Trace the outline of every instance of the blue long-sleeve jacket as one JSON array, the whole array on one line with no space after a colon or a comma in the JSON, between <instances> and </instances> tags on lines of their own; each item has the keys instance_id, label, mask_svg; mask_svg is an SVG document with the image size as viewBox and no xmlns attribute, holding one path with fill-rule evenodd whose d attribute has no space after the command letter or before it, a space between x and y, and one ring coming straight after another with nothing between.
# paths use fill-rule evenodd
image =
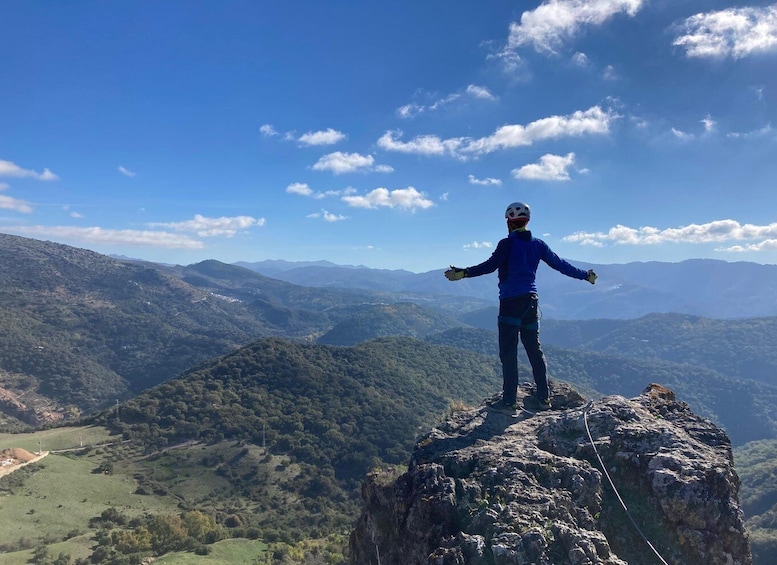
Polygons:
<instances>
[{"instance_id":1,"label":"blue long-sleeve jacket","mask_svg":"<svg viewBox=\"0 0 777 565\"><path fill-rule=\"evenodd\" d=\"M575 267L555 254L544 241L533 237L530 231L512 231L507 238L502 239L489 259L484 262L466 269L466 277L473 277L491 273L498 269L499 289L499 299L508 298L531 293L537 293L536 282L536 273L540 259L554 269L569 277L581 280L587 279L587 271Z\"/></svg>"}]
</instances>

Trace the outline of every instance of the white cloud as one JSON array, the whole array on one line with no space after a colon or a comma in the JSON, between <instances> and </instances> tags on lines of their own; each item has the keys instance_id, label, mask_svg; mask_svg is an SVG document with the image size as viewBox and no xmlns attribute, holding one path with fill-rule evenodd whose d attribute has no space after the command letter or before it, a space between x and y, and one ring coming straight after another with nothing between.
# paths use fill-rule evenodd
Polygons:
<instances>
[{"instance_id":1,"label":"white cloud","mask_svg":"<svg viewBox=\"0 0 777 565\"><path fill-rule=\"evenodd\" d=\"M678 139L685 141L689 140L694 139L694 135L672 127L671 130L672 134Z\"/></svg>"},{"instance_id":2,"label":"white cloud","mask_svg":"<svg viewBox=\"0 0 777 565\"><path fill-rule=\"evenodd\" d=\"M681 26L682 34L674 40L673 44L684 48L688 57L710 57L714 58L731 57L737 59L755 54L768 52L777 50L777 4L764 7L747 7L731 8L714 12L700 13L687 18Z\"/></svg>"},{"instance_id":3,"label":"white cloud","mask_svg":"<svg viewBox=\"0 0 777 565\"><path fill-rule=\"evenodd\" d=\"M278 135L278 133L275 129L273 125L269 124L265 124L260 126L259 130L262 135L266 137L270 137Z\"/></svg>"},{"instance_id":4,"label":"white cloud","mask_svg":"<svg viewBox=\"0 0 777 565\"><path fill-rule=\"evenodd\" d=\"M715 130L717 123L712 117L708 115L703 119L701 121L702 124L704 124L705 132L711 132Z\"/></svg>"},{"instance_id":5,"label":"white cloud","mask_svg":"<svg viewBox=\"0 0 777 565\"><path fill-rule=\"evenodd\" d=\"M466 244L462 246L466 250L472 249L491 248L493 243L486 241L480 242L474 241L470 244Z\"/></svg>"},{"instance_id":6,"label":"white cloud","mask_svg":"<svg viewBox=\"0 0 777 565\"><path fill-rule=\"evenodd\" d=\"M122 174L129 177L135 177L136 173L127 169L122 166L118 166L118 171Z\"/></svg>"},{"instance_id":7,"label":"white cloud","mask_svg":"<svg viewBox=\"0 0 777 565\"><path fill-rule=\"evenodd\" d=\"M602 79L609 81L613 81L618 80L618 76L613 65L607 65L602 73Z\"/></svg>"},{"instance_id":8,"label":"white cloud","mask_svg":"<svg viewBox=\"0 0 777 565\"><path fill-rule=\"evenodd\" d=\"M46 167L42 173L35 172L37 171L22 168L10 161L0 160L0 176L22 178L33 178L44 181L51 181L60 179L57 175L53 173Z\"/></svg>"},{"instance_id":9,"label":"white cloud","mask_svg":"<svg viewBox=\"0 0 777 565\"><path fill-rule=\"evenodd\" d=\"M313 190L309 186L307 183L293 183L288 185L284 192L291 194L296 194L304 196L309 196L313 194Z\"/></svg>"},{"instance_id":10,"label":"white cloud","mask_svg":"<svg viewBox=\"0 0 777 565\"><path fill-rule=\"evenodd\" d=\"M587 67L590 63L589 59L585 53L577 52L572 56L572 60L574 64L580 67Z\"/></svg>"},{"instance_id":11,"label":"white cloud","mask_svg":"<svg viewBox=\"0 0 777 565\"><path fill-rule=\"evenodd\" d=\"M348 219L346 216L331 213L326 210L322 209L320 213L313 213L306 216L309 218L320 218L327 222L331 222L331 223Z\"/></svg>"},{"instance_id":12,"label":"white cloud","mask_svg":"<svg viewBox=\"0 0 777 565\"><path fill-rule=\"evenodd\" d=\"M491 100L495 100L497 98L485 87L471 84L466 87L467 94L479 99Z\"/></svg>"},{"instance_id":13,"label":"white cloud","mask_svg":"<svg viewBox=\"0 0 777 565\"><path fill-rule=\"evenodd\" d=\"M403 136L402 130L393 130L385 133L377 142L378 146L384 150L405 153L427 155L443 155L448 152L453 153L457 147L461 144L462 138L447 140L442 140L438 136L430 135L426 135L418 136L409 142L403 142L396 138Z\"/></svg>"},{"instance_id":14,"label":"white cloud","mask_svg":"<svg viewBox=\"0 0 777 565\"><path fill-rule=\"evenodd\" d=\"M17 226L0 228L4 231L21 235L100 244L128 245L186 249L200 249L204 247L203 243L188 236L153 230L114 230L97 227L48 226Z\"/></svg>"},{"instance_id":15,"label":"white cloud","mask_svg":"<svg viewBox=\"0 0 777 565\"><path fill-rule=\"evenodd\" d=\"M4 183L0 182L0 191L5 190L7 190L11 186L6 183Z\"/></svg>"},{"instance_id":16,"label":"white cloud","mask_svg":"<svg viewBox=\"0 0 777 565\"><path fill-rule=\"evenodd\" d=\"M492 101L498 98L492 94L487 87L473 84L470 84L462 91L452 93L440 98L435 99L426 105L415 101L402 106L395 111L400 118L407 119L413 118L423 113L437 111L457 101L462 99L463 95L480 100L487 100ZM427 98L431 98L430 94L421 94L420 96Z\"/></svg>"},{"instance_id":17,"label":"white cloud","mask_svg":"<svg viewBox=\"0 0 777 565\"><path fill-rule=\"evenodd\" d=\"M412 118L424 112L425 111L425 107L414 102L412 102L401 107L397 109L396 114L401 118L407 119Z\"/></svg>"},{"instance_id":18,"label":"white cloud","mask_svg":"<svg viewBox=\"0 0 777 565\"><path fill-rule=\"evenodd\" d=\"M777 223L761 226L750 224L743 225L733 219L715 221L704 224L693 224L676 228L661 229L649 226L641 227L636 229L621 225L617 225L606 232L578 232L564 237L563 241L579 243L584 245L602 246L607 243L629 245L654 245L668 243L687 243L698 244L742 240L773 239L777 238Z\"/></svg>"},{"instance_id":19,"label":"white cloud","mask_svg":"<svg viewBox=\"0 0 777 565\"><path fill-rule=\"evenodd\" d=\"M564 42L577 36L583 28L602 25L616 15L623 14L634 17L647 0L548 0L532 11L523 12L520 23L515 22L511 23L506 51L512 51L524 45L532 45L536 51L554 53Z\"/></svg>"},{"instance_id":20,"label":"white cloud","mask_svg":"<svg viewBox=\"0 0 777 565\"><path fill-rule=\"evenodd\" d=\"M575 163L575 152L570 152L566 156L562 156L550 154L543 155L540 159L539 163L529 164L523 166L512 171L513 176L517 179L532 180L555 181L564 181L571 180L567 169Z\"/></svg>"},{"instance_id":21,"label":"white cloud","mask_svg":"<svg viewBox=\"0 0 777 565\"><path fill-rule=\"evenodd\" d=\"M403 135L400 130L388 131L376 142L380 148L390 151L426 155L450 155L464 159L469 154L479 155L505 149L531 145L536 141L566 137L578 137L584 135L607 135L610 130L610 123L621 117L611 111L604 111L598 105L583 111L578 111L566 116L552 116L540 119L525 125L508 125L498 128L492 135L478 139L464 138L443 139L433 135L418 136L407 142L398 139Z\"/></svg>"},{"instance_id":22,"label":"white cloud","mask_svg":"<svg viewBox=\"0 0 777 565\"><path fill-rule=\"evenodd\" d=\"M210 218L197 214L190 220L181 222L159 223L152 223L148 225L151 227L161 227L171 229L176 232L191 232L195 233L200 237L216 237L221 236L232 237L239 231L243 231L254 226L263 226L266 221L264 218L255 218L248 216Z\"/></svg>"},{"instance_id":23,"label":"white cloud","mask_svg":"<svg viewBox=\"0 0 777 565\"><path fill-rule=\"evenodd\" d=\"M736 245L728 247L716 248L715 251L731 252L735 253L742 252L757 252L777 250L777 239L768 239L755 244L741 245Z\"/></svg>"},{"instance_id":24,"label":"white cloud","mask_svg":"<svg viewBox=\"0 0 777 565\"><path fill-rule=\"evenodd\" d=\"M5 195L0 195L0 209L4 209L24 213L32 213L34 209L31 203Z\"/></svg>"},{"instance_id":25,"label":"white cloud","mask_svg":"<svg viewBox=\"0 0 777 565\"><path fill-rule=\"evenodd\" d=\"M314 170L325 171L330 171L336 174L340 174L356 172L375 172L388 173L394 170L391 166L385 165L374 165L375 161L373 155L362 155L358 153L347 153L339 151L322 156L312 167Z\"/></svg>"},{"instance_id":26,"label":"white cloud","mask_svg":"<svg viewBox=\"0 0 777 565\"><path fill-rule=\"evenodd\" d=\"M425 209L434 206L433 202L427 198L425 194L411 186L404 189L389 190L385 188L377 188L366 194L361 196L345 196L341 199L351 207L375 209L380 207L397 208L413 211L419 209Z\"/></svg>"},{"instance_id":27,"label":"white cloud","mask_svg":"<svg viewBox=\"0 0 777 565\"><path fill-rule=\"evenodd\" d=\"M469 153L489 153L497 150L531 145L536 141L566 137L576 137L588 134L602 135L609 133L610 123L619 116L603 111L598 105L584 111L577 111L570 115L564 116L552 116L534 121L525 126L519 125L508 125L500 127L490 136L472 141L462 150Z\"/></svg>"},{"instance_id":28,"label":"white cloud","mask_svg":"<svg viewBox=\"0 0 777 565\"><path fill-rule=\"evenodd\" d=\"M322 199L330 197L338 197L351 195L357 192L353 187L348 187L342 190L330 190L323 192L316 192L306 183L293 183L288 185L285 191L290 194L296 194L302 196L310 197L316 199Z\"/></svg>"},{"instance_id":29,"label":"white cloud","mask_svg":"<svg viewBox=\"0 0 777 565\"><path fill-rule=\"evenodd\" d=\"M329 145L335 144L346 138L345 133L329 128L324 131L308 132L300 136L298 141L306 145L312 146Z\"/></svg>"},{"instance_id":30,"label":"white cloud","mask_svg":"<svg viewBox=\"0 0 777 565\"><path fill-rule=\"evenodd\" d=\"M469 183L475 185L487 186L490 185L501 185L502 181L496 178L492 178L478 179L474 175L470 174L468 177Z\"/></svg>"},{"instance_id":31,"label":"white cloud","mask_svg":"<svg viewBox=\"0 0 777 565\"><path fill-rule=\"evenodd\" d=\"M747 132L731 132L727 134L727 137L734 138L740 138L747 139L764 137L773 135L775 130L771 125L767 125L763 127L753 131Z\"/></svg>"},{"instance_id":32,"label":"white cloud","mask_svg":"<svg viewBox=\"0 0 777 565\"><path fill-rule=\"evenodd\" d=\"M447 192L445 193L444 193L439 196L439 200L444 201L448 201L449 197L449 193Z\"/></svg>"},{"instance_id":33,"label":"white cloud","mask_svg":"<svg viewBox=\"0 0 777 565\"><path fill-rule=\"evenodd\" d=\"M513 49L508 46L498 53L488 55L486 59L495 59L500 62L505 73L510 75L519 77L522 75L526 76L527 72L527 65L524 59Z\"/></svg>"},{"instance_id":34,"label":"white cloud","mask_svg":"<svg viewBox=\"0 0 777 565\"><path fill-rule=\"evenodd\" d=\"M435 111L459 99L461 95L458 93L452 93L445 97L435 101L429 106L429 110Z\"/></svg>"}]
</instances>

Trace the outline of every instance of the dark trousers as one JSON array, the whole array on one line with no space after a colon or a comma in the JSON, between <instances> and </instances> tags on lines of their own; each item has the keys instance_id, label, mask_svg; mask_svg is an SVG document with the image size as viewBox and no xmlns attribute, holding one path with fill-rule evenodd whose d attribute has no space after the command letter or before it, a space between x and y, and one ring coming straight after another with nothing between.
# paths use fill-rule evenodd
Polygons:
<instances>
[{"instance_id":1,"label":"dark trousers","mask_svg":"<svg viewBox=\"0 0 777 565\"><path fill-rule=\"evenodd\" d=\"M507 403L515 403L517 396L518 377L517 346L520 338L531 365L536 386L536 396L541 399L545 399L549 397L546 360L540 344L539 335L538 297L535 293L500 300L498 329L499 333L499 352L503 373L503 401Z\"/></svg>"}]
</instances>

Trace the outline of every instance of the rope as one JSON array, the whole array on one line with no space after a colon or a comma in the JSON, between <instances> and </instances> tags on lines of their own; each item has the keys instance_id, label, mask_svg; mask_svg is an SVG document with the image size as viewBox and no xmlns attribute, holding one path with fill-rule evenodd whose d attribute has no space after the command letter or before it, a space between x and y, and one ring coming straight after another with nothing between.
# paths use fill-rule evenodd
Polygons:
<instances>
[{"instance_id":1,"label":"rope","mask_svg":"<svg viewBox=\"0 0 777 565\"><path fill-rule=\"evenodd\" d=\"M615 494L630 520L636 530L645 542L655 554L663 565L669 565L647 538L638 525L632 516L625 503L621 497L600 456L591 434L588 423L588 413L592 404L590 401L583 411L586 431L590 442L595 454L604 473Z\"/></svg>"}]
</instances>

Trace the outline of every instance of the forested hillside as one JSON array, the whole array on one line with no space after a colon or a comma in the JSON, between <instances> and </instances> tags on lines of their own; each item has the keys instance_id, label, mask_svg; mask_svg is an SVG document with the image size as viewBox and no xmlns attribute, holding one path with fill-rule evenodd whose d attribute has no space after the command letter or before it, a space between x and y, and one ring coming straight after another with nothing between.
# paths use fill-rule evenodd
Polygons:
<instances>
[{"instance_id":1,"label":"forested hillside","mask_svg":"<svg viewBox=\"0 0 777 565\"><path fill-rule=\"evenodd\" d=\"M259 338L272 335L311 341L373 302L387 304L393 299L363 291L305 288L269 278L243 268L212 261L181 267L117 260L90 251L43 241L0 234L0 379L0 427L11 429L66 419L104 407L164 381L206 359L223 355Z\"/></svg>"},{"instance_id":2,"label":"forested hillside","mask_svg":"<svg viewBox=\"0 0 777 565\"><path fill-rule=\"evenodd\" d=\"M145 444L152 450L189 441L213 442L234 439L267 448L272 454L285 454L303 469L293 484L300 503L265 516L261 527L285 525L300 529L314 513L322 512L330 529L347 523L354 508L356 485L371 467L383 464L405 464L416 437L444 414L453 403L478 403L501 388L501 379L496 360L457 348L433 345L407 338L384 338L349 347L306 345L270 337L193 369L120 405L117 415L112 409L95 416L92 422L107 425L135 443ZM256 476L224 467L223 474L235 487L243 489L247 498L267 505L265 490L252 486ZM247 511L243 523L257 520Z\"/></svg>"},{"instance_id":3,"label":"forested hillside","mask_svg":"<svg viewBox=\"0 0 777 565\"><path fill-rule=\"evenodd\" d=\"M652 314L633 320L589 320L572 323L545 319L542 324L543 341L568 348L576 348L643 359L653 358L705 367L735 378L750 379L777 386L777 317L720 320L677 314Z\"/></svg>"},{"instance_id":4,"label":"forested hillside","mask_svg":"<svg viewBox=\"0 0 777 565\"><path fill-rule=\"evenodd\" d=\"M747 520L755 564L765 565L777 563L777 440L766 440L746 444L734 450L735 463L742 485L740 493L740 501Z\"/></svg>"}]
</instances>

